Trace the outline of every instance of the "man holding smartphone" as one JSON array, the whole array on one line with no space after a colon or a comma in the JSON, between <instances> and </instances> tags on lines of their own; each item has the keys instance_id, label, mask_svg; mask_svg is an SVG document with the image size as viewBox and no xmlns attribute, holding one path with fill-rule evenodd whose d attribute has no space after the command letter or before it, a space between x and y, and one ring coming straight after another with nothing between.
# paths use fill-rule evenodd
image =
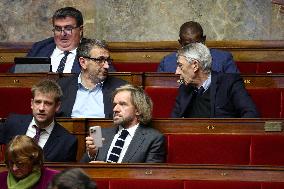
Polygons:
<instances>
[{"instance_id":1,"label":"man holding smartphone","mask_svg":"<svg viewBox=\"0 0 284 189\"><path fill-rule=\"evenodd\" d=\"M102 129L102 137L104 137L103 146L100 148L97 147L92 137L86 137L86 150L87 152L80 161L94 163L99 162L122 163L161 163L165 161L165 140L163 135L158 131L146 125L152 120L152 101L144 92L142 88L131 86L133 85L125 85L115 89L113 97L113 122L115 127Z\"/></svg>"}]
</instances>

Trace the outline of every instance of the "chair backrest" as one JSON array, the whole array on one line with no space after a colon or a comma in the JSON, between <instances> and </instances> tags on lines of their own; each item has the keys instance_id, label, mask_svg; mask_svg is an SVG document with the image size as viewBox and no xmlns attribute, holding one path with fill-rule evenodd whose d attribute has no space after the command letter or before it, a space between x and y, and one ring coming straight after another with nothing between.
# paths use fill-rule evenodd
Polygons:
<instances>
[{"instance_id":1,"label":"chair backrest","mask_svg":"<svg viewBox=\"0 0 284 189\"><path fill-rule=\"evenodd\" d=\"M282 90L284 89L272 88L264 88L260 89L248 89L248 91L257 107L258 110L263 118L279 118L281 117L282 109Z\"/></svg>"},{"instance_id":2,"label":"chair backrest","mask_svg":"<svg viewBox=\"0 0 284 189\"><path fill-rule=\"evenodd\" d=\"M153 118L169 118L173 109L175 104L175 100L178 92L178 89L176 88L158 87L154 87L148 86L150 87L145 87L145 91L151 98L153 102Z\"/></svg>"},{"instance_id":3,"label":"chair backrest","mask_svg":"<svg viewBox=\"0 0 284 189\"><path fill-rule=\"evenodd\" d=\"M0 105L1 103L0 110L0 117L2 118L6 118L9 114L10 113L27 114L31 113L31 97L32 99L31 89L29 88L9 88L1 87L0 90Z\"/></svg>"},{"instance_id":4,"label":"chair backrest","mask_svg":"<svg viewBox=\"0 0 284 189\"><path fill-rule=\"evenodd\" d=\"M248 135L217 134L216 134L169 134L168 136L167 149L168 153L167 162L170 163L198 164L230 164L245 165L249 164L250 158L250 147L251 137Z\"/></svg>"}]
</instances>

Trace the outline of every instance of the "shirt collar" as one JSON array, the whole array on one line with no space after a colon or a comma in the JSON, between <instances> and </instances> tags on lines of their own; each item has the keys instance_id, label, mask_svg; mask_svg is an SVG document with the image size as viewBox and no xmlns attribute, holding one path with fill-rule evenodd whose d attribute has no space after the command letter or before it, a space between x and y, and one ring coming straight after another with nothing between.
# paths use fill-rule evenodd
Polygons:
<instances>
[{"instance_id":1,"label":"shirt collar","mask_svg":"<svg viewBox=\"0 0 284 189\"><path fill-rule=\"evenodd\" d=\"M210 86L211 82L211 72L208 76L207 80L204 81L202 85L202 86L204 89L205 92Z\"/></svg>"},{"instance_id":2,"label":"shirt collar","mask_svg":"<svg viewBox=\"0 0 284 189\"><path fill-rule=\"evenodd\" d=\"M48 134L52 134L51 133L53 129L55 124L54 119L51 124L44 128L41 129L45 129L45 130ZM35 121L35 120L34 116L30 124L31 125L37 125Z\"/></svg>"},{"instance_id":3,"label":"shirt collar","mask_svg":"<svg viewBox=\"0 0 284 189\"><path fill-rule=\"evenodd\" d=\"M96 85L93 89L86 88L82 83L82 78L81 80L82 71L79 75L78 80L78 87L81 88L85 89L86 90L93 90L98 87L102 88L104 83L104 81L101 82L97 84Z\"/></svg>"},{"instance_id":4,"label":"shirt collar","mask_svg":"<svg viewBox=\"0 0 284 189\"><path fill-rule=\"evenodd\" d=\"M130 136L133 137L137 128L138 128L139 124L139 123L135 125L127 129L126 129L129 133ZM124 128L121 126L119 126L119 129L118 134L120 135L122 131Z\"/></svg>"},{"instance_id":5,"label":"shirt collar","mask_svg":"<svg viewBox=\"0 0 284 189\"><path fill-rule=\"evenodd\" d=\"M53 51L57 54L56 55L64 54L64 51L60 50L56 45L55 51ZM70 51L69 52L73 54L77 54L76 53L77 48L74 49Z\"/></svg>"}]
</instances>

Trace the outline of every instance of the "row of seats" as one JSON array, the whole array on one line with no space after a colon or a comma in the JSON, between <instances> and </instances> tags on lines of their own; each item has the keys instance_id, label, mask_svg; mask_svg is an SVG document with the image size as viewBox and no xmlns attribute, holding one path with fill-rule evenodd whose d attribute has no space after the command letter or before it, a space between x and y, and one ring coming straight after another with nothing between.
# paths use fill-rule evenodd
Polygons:
<instances>
[{"instance_id":1,"label":"row of seats","mask_svg":"<svg viewBox=\"0 0 284 189\"><path fill-rule=\"evenodd\" d=\"M167 154L166 163L179 164L207 164L230 165L261 165L284 166L284 152L282 149L284 145L284 136L282 133L268 134L206 134L194 133L188 134L165 134L166 140L166 148ZM85 149L84 138L80 138L79 145L80 157ZM0 153L1 160L3 161L3 150L1 155Z\"/></svg>"},{"instance_id":2,"label":"row of seats","mask_svg":"<svg viewBox=\"0 0 284 189\"><path fill-rule=\"evenodd\" d=\"M267 118L284 118L284 89L278 88L263 88L261 89L248 89L248 91L256 105L262 117ZM31 93L30 88L14 88L0 87L0 117L4 118L8 116L8 114L13 112L23 114L31 113L30 103L31 99ZM154 106L153 109L153 118L169 118L172 110L174 106L176 97L178 92L178 88L156 87L145 87L146 93L150 96L153 101Z\"/></svg>"},{"instance_id":3,"label":"row of seats","mask_svg":"<svg viewBox=\"0 0 284 189\"><path fill-rule=\"evenodd\" d=\"M237 66L239 69L241 73L284 73L284 62L236 62ZM114 62L113 64L115 68L118 72L156 72L158 68L159 62L144 62L146 63L140 62ZM6 63L2 63L1 65L0 63L0 73L5 73L9 71L13 64Z\"/></svg>"},{"instance_id":4,"label":"row of seats","mask_svg":"<svg viewBox=\"0 0 284 189\"><path fill-rule=\"evenodd\" d=\"M256 105L260 113L261 117L266 118L284 118L284 90L277 88L262 88L258 89L248 89L248 91ZM150 87L145 87L145 91L146 91L153 101L153 118L165 118L170 117L170 115L175 103L175 99L178 93L178 88L157 87L153 87L149 86Z\"/></svg>"}]
</instances>

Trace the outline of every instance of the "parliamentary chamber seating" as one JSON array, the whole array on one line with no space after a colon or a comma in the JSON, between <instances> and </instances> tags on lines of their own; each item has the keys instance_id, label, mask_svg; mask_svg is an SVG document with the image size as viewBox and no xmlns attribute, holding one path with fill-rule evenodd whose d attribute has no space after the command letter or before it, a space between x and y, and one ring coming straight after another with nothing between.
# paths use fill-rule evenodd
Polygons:
<instances>
[{"instance_id":1,"label":"parliamentary chamber seating","mask_svg":"<svg viewBox=\"0 0 284 189\"><path fill-rule=\"evenodd\" d=\"M275 132L253 132L253 128L250 132L235 132L238 128L227 133L230 123L225 132L220 132L212 133L199 130L193 132L183 131L164 132L166 137L167 159L167 163L172 164L191 164L233 166L233 165L248 166L265 166L280 167L284 166L284 138L282 130ZM121 49L114 47L112 52L114 60L119 59L113 63L117 71L122 73L115 73L114 76L125 79L132 83L142 86L152 99L154 104L153 117L164 123L171 124L182 128L186 126L177 120L167 119L174 105L178 89L177 77L173 74L169 73L155 73L159 63L158 59L163 55L173 51L173 48L163 49L154 49L160 52L147 50L144 52L142 48L138 48L132 51L129 49ZM249 127L264 127L266 121L278 124L282 122L284 107L284 95L283 91L284 77L284 59L279 59L273 60L261 59L260 53L264 53L258 49L256 54L257 60L242 60L242 51L250 48L240 48L233 51L233 55L237 57L236 63L243 77L246 88L256 104L261 114L261 118L268 118L272 120L263 120L260 124L257 120L247 123ZM186 189L213 188L257 188L261 189L280 188L284 188L284 180L272 181L235 180L217 179L218 180L202 179L137 179L133 178L116 178L110 179L96 178L99 188L117 189L122 188L182 188ZM4 64L0 63L0 81L0 105L0 118L6 118L9 113L31 113L30 106L30 102L31 96L30 89L31 85L44 77L57 79L65 75L60 75L47 73L33 74L11 74L3 73L8 71L12 64L8 61ZM81 147L84 148L84 137L86 129L89 125L84 121L82 128L82 132L73 130L73 134L80 135ZM118 58L120 54L124 55L126 50L130 50L130 60L125 61ZM201 122L197 120L192 125L191 121L186 121L188 127L194 126ZM143 60L136 54L139 49L145 53L142 57ZM283 52L283 46L282 49L274 49L276 53ZM208 120L208 130L214 128ZM26 54L25 50L21 50L19 54ZM134 61L132 56L136 57L139 61ZM84 152L81 148L80 156ZM4 152L4 146L0 147ZM265 52L268 49L262 48ZM0 159L4 157L0 154ZM259 126L250 126L255 124ZM172 126L170 129L175 130ZM233 50L229 48L227 50Z\"/></svg>"}]
</instances>

